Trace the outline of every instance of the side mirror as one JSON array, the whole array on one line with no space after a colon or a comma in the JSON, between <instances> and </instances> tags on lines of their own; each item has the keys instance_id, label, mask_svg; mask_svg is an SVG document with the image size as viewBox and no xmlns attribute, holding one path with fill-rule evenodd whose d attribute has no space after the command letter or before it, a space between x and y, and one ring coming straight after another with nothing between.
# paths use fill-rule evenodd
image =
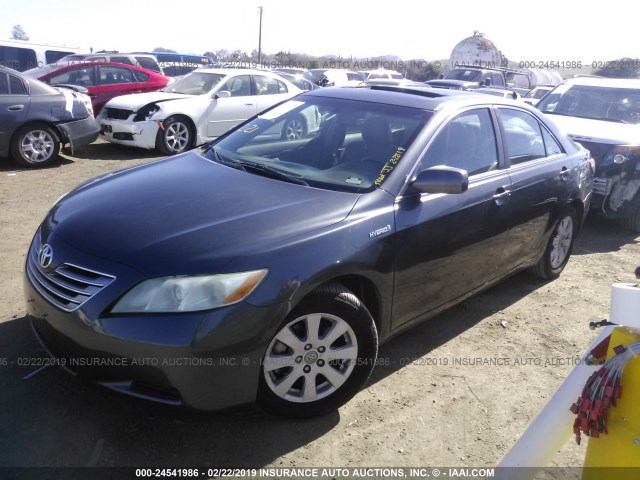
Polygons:
<instances>
[{"instance_id":1,"label":"side mirror","mask_svg":"<svg viewBox=\"0 0 640 480\"><path fill-rule=\"evenodd\" d=\"M411 186L412 192L423 193L434 193L457 194L465 192L468 188L468 171L448 166L440 165L426 169L420 172L412 182Z\"/></svg>"},{"instance_id":2,"label":"side mirror","mask_svg":"<svg viewBox=\"0 0 640 480\"><path fill-rule=\"evenodd\" d=\"M218 99L219 98L227 98L231 97L231 92L227 90L221 90L215 94L214 98Z\"/></svg>"}]
</instances>

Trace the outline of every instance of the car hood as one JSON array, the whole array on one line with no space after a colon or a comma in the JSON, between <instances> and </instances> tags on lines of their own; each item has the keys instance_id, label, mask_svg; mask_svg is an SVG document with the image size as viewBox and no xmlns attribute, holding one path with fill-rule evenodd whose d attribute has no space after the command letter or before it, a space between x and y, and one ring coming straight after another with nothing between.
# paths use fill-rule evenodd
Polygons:
<instances>
[{"instance_id":1,"label":"car hood","mask_svg":"<svg viewBox=\"0 0 640 480\"><path fill-rule=\"evenodd\" d=\"M150 103L156 103L170 101L196 98L198 96L174 93L162 92L147 92L145 93L132 94L119 96L114 98L107 103L106 107L124 109L135 110Z\"/></svg>"},{"instance_id":2,"label":"car hood","mask_svg":"<svg viewBox=\"0 0 640 480\"><path fill-rule=\"evenodd\" d=\"M587 142L616 145L640 145L640 125L634 124L628 124L560 115L545 113L545 116L553 121L566 134L575 141L580 142Z\"/></svg>"},{"instance_id":3,"label":"car hood","mask_svg":"<svg viewBox=\"0 0 640 480\"><path fill-rule=\"evenodd\" d=\"M458 88L462 88L466 86L473 85L477 86L479 84L476 82L471 82L459 80L452 80L442 79L440 80L433 80L426 82L429 86L444 88L451 88L453 87Z\"/></svg>"},{"instance_id":4,"label":"car hood","mask_svg":"<svg viewBox=\"0 0 640 480\"><path fill-rule=\"evenodd\" d=\"M219 271L235 257L279 245L286 239L340 222L348 215L358 198L357 194L338 192L308 187L259 176L212 162L193 151L180 156L108 175L80 187L56 204L42 224L42 242L54 241L58 236L67 244L86 253L130 266L149 276L202 274Z\"/></svg>"}]
</instances>

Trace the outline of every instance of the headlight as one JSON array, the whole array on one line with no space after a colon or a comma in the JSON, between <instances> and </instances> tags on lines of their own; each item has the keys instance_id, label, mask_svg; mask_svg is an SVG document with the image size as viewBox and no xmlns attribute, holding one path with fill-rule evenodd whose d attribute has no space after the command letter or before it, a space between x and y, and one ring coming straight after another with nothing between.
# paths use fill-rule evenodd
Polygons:
<instances>
[{"instance_id":1,"label":"headlight","mask_svg":"<svg viewBox=\"0 0 640 480\"><path fill-rule=\"evenodd\" d=\"M134 118L134 121L144 121L148 120L160 110L159 106L155 104L149 104L141 108L140 108Z\"/></svg>"},{"instance_id":2,"label":"headlight","mask_svg":"<svg viewBox=\"0 0 640 480\"><path fill-rule=\"evenodd\" d=\"M268 269L237 273L203 276L177 277L163 277L146 280L137 285L124 295L111 310L112 313L153 312L188 312L212 309L237 303L241 301L251 293L267 275Z\"/></svg>"}]
</instances>

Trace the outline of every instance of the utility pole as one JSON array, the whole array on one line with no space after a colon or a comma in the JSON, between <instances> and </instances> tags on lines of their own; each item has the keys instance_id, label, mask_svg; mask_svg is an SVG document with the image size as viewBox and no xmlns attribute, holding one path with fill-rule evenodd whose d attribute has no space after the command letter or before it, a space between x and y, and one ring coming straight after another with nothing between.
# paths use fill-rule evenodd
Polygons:
<instances>
[{"instance_id":1,"label":"utility pole","mask_svg":"<svg viewBox=\"0 0 640 480\"><path fill-rule=\"evenodd\" d=\"M260 21L259 22L259 35L258 56L258 65L261 65L261 45L262 27L262 23L263 7L259 6Z\"/></svg>"}]
</instances>

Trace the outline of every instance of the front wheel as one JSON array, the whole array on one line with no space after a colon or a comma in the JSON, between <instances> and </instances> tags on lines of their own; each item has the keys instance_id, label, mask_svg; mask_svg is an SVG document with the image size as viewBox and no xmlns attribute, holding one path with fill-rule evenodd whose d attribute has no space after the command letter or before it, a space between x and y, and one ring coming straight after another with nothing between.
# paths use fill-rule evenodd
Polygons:
<instances>
[{"instance_id":1,"label":"front wheel","mask_svg":"<svg viewBox=\"0 0 640 480\"><path fill-rule=\"evenodd\" d=\"M533 274L545 279L552 279L558 277L566 265L570 257L578 227L577 217L575 209L569 206L561 214L560 219L553 232L542 257L536 265L531 270Z\"/></svg>"},{"instance_id":2,"label":"front wheel","mask_svg":"<svg viewBox=\"0 0 640 480\"><path fill-rule=\"evenodd\" d=\"M287 317L270 342L263 359L257 401L258 406L269 413L290 417L310 417L326 414L338 408L351 399L364 385L373 369L377 356L378 340L376 327L368 310L352 292L338 284L328 284L313 292L296 308Z\"/></svg>"},{"instance_id":3,"label":"front wheel","mask_svg":"<svg viewBox=\"0 0 640 480\"><path fill-rule=\"evenodd\" d=\"M189 122L182 117L173 116L166 119L163 123L163 127L158 131L158 135L156 143L157 148L165 155L175 155L191 149L194 142L194 132Z\"/></svg>"},{"instance_id":4,"label":"front wheel","mask_svg":"<svg viewBox=\"0 0 640 480\"><path fill-rule=\"evenodd\" d=\"M11 155L14 160L24 166L31 167L43 167L52 163L57 160L59 153L61 144L57 132L52 128L45 124L36 123L22 127L18 130L14 136L11 146Z\"/></svg>"},{"instance_id":5,"label":"front wheel","mask_svg":"<svg viewBox=\"0 0 640 480\"><path fill-rule=\"evenodd\" d=\"M627 216L621 219L620 220L621 226L626 230L635 233L640 233L640 206L634 210Z\"/></svg>"}]
</instances>

